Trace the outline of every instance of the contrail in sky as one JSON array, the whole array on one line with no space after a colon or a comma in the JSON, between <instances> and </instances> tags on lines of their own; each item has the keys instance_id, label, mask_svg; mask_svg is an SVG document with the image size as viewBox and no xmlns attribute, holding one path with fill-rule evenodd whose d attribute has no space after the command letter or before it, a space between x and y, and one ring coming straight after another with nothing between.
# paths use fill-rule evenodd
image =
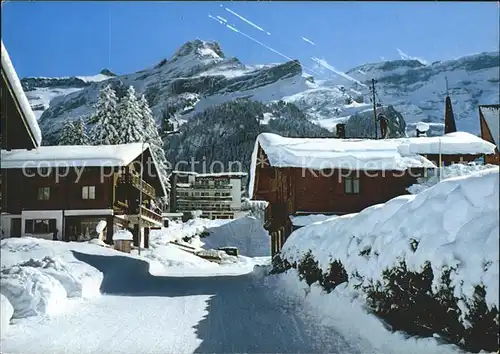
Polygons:
<instances>
[{"instance_id":1,"label":"contrail in sky","mask_svg":"<svg viewBox=\"0 0 500 354\"><path fill-rule=\"evenodd\" d=\"M220 16L217 16L218 19L226 23L228 22L226 19Z\"/></svg>"},{"instance_id":2,"label":"contrail in sky","mask_svg":"<svg viewBox=\"0 0 500 354\"><path fill-rule=\"evenodd\" d=\"M215 17L211 15L208 15L208 17L216 21L220 24L226 27L232 31L242 35L267 49L273 52L290 61L295 60L290 57L261 42L249 35L239 30L235 27L231 25L227 24ZM312 69L302 65L304 68L317 75L322 75Z\"/></svg>"},{"instance_id":3,"label":"contrail in sky","mask_svg":"<svg viewBox=\"0 0 500 354\"><path fill-rule=\"evenodd\" d=\"M251 26L267 34L268 35L272 35L264 29L246 18L232 10L226 7L224 7L225 10L237 17ZM219 5L222 7L223 7L223 5Z\"/></svg>"},{"instance_id":4,"label":"contrail in sky","mask_svg":"<svg viewBox=\"0 0 500 354\"><path fill-rule=\"evenodd\" d=\"M301 37L301 39L308 43L313 44L311 45L316 45L314 42L304 37Z\"/></svg>"},{"instance_id":5,"label":"contrail in sky","mask_svg":"<svg viewBox=\"0 0 500 354\"><path fill-rule=\"evenodd\" d=\"M338 75L343 77L353 82L354 82L363 87L368 88L368 86L362 83L354 78L330 65L326 60L317 58L315 57L310 58L318 64L335 73Z\"/></svg>"}]
</instances>

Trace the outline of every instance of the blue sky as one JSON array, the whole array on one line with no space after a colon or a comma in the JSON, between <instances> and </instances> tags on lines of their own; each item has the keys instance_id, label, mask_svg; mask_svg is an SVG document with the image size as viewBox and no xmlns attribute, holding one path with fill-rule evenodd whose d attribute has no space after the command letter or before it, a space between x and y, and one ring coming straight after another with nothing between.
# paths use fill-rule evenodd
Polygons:
<instances>
[{"instance_id":1,"label":"blue sky","mask_svg":"<svg viewBox=\"0 0 500 354\"><path fill-rule=\"evenodd\" d=\"M496 2L399 2L160 2L8 2L2 6L2 37L20 77L33 76L93 75L106 67L118 74L138 71L169 57L182 43L195 38L218 41L227 56L235 56L247 64L263 64L286 61L282 57L211 19L207 15L223 17L241 31L291 58L297 58L306 66L313 67L312 56L325 59L329 64L343 71L364 63L400 58L397 48L412 57L422 58L429 62L450 59L479 52L498 50L498 31L499 7ZM264 29L269 35L246 23L223 8L229 8ZM317 45L308 43L300 38L305 37Z\"/></svg>"}]
</instances>

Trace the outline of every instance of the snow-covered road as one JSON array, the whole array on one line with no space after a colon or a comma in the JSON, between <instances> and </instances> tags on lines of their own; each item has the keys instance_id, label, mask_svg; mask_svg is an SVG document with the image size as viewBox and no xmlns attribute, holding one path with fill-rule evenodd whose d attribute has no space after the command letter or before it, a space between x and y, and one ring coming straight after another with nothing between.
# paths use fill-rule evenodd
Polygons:
<instances>
[{"instance_id":1,"label":"snow-covered road","mask_svg":"<svg viewBox=\"0 0 500 354\"><path fill-rule=\"evenodd\" d=\"M75 258L87 263L103 272L105 277L100 290L106 295L94 299L72 301L72 308L61 314L42 319L38 318L26 319L11 327L9 334L1 343L3 353L139 353L274 353L323 352L348 354L366 352L366 348L360 348L345 341L334 329L319 325L301 315L299 309L282 304L271 296L267 288L261 284L259 278L250 273L251 266L232 265L193 271L187 276L184 270L176 274L171 271L166 275L150 275L149 263L135 258L119 256L96 255L74 252Z\"/></svg>"}]
</instances>

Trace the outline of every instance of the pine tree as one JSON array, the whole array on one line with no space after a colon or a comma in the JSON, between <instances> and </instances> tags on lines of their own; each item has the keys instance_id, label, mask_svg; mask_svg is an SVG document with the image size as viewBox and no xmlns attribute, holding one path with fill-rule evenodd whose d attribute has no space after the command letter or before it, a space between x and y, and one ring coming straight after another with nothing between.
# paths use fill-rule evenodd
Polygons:
<instances>
[{"instance_id":1,"label":"pine tree","mask_svg":"<svg viewBox=\"0 0 500 354\"><path fill-rule=\"evenodd\" d=\"M95 145L103 145L116 144L120 143L116 128L121 123L118 121L117 106L118 100L115 92L110 85L106 85L100 92L98 101L95 107L97 112L89 119L95 123L90 135L90 142Z\"/></svg>"},{"instance_id":2,"label":"pine tree","mask_svg":"<svg viewBox=\"0 0 500 354\"><path fill-rule=\"evenodd\" d=\"M75 128L73 121L69 120L67 120L63 125L60 132L59 137L59 145L73 145L73 135Z\"/></svg>"},{"instance_id":3,"label":"pine tree","mask_svg":"<svg viewBox=\"0 0 500 354\"><path fill-rule=\"evenodd\" d=\"M74 129L73 141L73 145L88 145L89 143L89 138L86 132L86 127L84 118L80 118L75 121L73 125Z\"/></svg>"},{"instance_id":4,"label":"pine tree","mask_svg":"<svg viewBox=\"0 0 500 354\"><path fill-rule=\"evenodd\" d=\"M89 145L89 140L85 130L85 123L83 119L84 118L80 118L75 121L67 121L63 126L60 133L59 141L59 145Z\"/></svg>"},{"instance_id":5,"label":"pine tree","mask_svg":"<svg viewBox=\"0 0 500 354\"><path fill-rule=\"evenodd\" d=\"M143 123L141 108L137 99L135 89L131 85L127 91L126 95L122 98L120 103L118 106L118 115L120 119L119 125L116 128L118 135L118 143L123 144L127 143L140 142L145 136L142 121Z\"/></svg>"},{"instance_id":6,"label":"pine tree","mask_svg":"<svg viewBox=\"0 0 500 354\"><path fill-rule=\"evenodd\" d=\"M167 161L163 144L163 141L159 133L157 125L146 98L143 94L138 102L139 108L142 114L142 125L144 133L144 141L148 143L153 157L157 163L160 177L167 189L170 189L167 167Z\"/></svg>"}]
</instances>

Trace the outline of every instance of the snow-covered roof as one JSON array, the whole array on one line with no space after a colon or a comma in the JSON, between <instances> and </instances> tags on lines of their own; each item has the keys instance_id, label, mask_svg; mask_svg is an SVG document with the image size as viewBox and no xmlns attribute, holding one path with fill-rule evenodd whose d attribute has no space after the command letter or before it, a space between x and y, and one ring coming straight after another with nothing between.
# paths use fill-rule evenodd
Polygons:
<instances>
[{"instance_id":1,"label":"snow-covered roof","mask_svg":"<svg viewBox=\"0 0 500 354\"><path fill-rule=\"evenodd\" d=\"M27 124L35 140L36 146L40 146L42 138L41 131L37 121L35 115L23 90L19 79L10 59L10 58L2 40L1 43L1 66L5 73L11 87L14 92L23 114Z\"/></svg>"},{"instance_id":2,"label":"snow-covered roof","mask_svg":"<svg viewBox=\"0 0 500 354\"><path fill-rule=\"evenodd\" d=\"M115 241L122 240L129 241L133 241L133 236L131 232L127 230L119 230L113 235L112 240Z\"/></svg>"},{"instance_id":3,"label":"snow-covered roof","mask_svg":"<svg viewBox=\"0 0 500 354\"><path fill-rule=\"evenodd\" d=\"M247 176L247 173L243 172L222 172L218 173L201 173L196 175L196 177L243 177Z\"/></svg>"},{"instance_id":4,"label":"snow-covered roof","mask_svg":"<svg viewBox=\"0 0 500 354\"><path fill-rule=\"evenodd\" d=\"M417 154L457 154L462 155L493 154L495 150L495 145L489 142L484 140L477 136L466 132L456 132L452 133L449 133L442 136L412 138L404 139L397 139L401 141L398 150L401 154L407 155L412 153Z\"/></svg>"},{"instance_id":5,"label":"snow-covered roof","mask_svg":"<svg viewBox=\"0 0 500 354\"><path fill-rule=\"evenodd\" d=\"M171 172L173 173L171 174L186 175L192 175L198 177L243 177L247 176L247 172L226 172L206 173L199 173L192 171L180 171L176 170Z\"/></svg>"},{"instance_id":6,"label":"snow-covered roof","mask_svg":"<svg viewBox=\"0 0 500 354\"><path fill-rule=\"evenodd\" d=\"M481 112L493 138L497 148L500 148L499 142L500 138L500 105L491 105L487 106L480 106L479 108Z\"/></svg>"},{"instance_id":7,"label":"snow-covered roof","mask_svg":"<svg viewBox=\"0 0 500 354\"><path fill-rule=\"evenodd\" d=\"M489 154L494 152L494 145L480 138L466 132L457 132L438 137L420 137L392 139L348 139L326 138L292 138L284 137L271 133L262 133L256 139L250 167L249 196L253 196L256 165L264 163L258 155L259 144L264 151L271 166L276 167L286 167L303 168L317 170L327 169L370 170L397 170L401 171L411 168L435 168L435 164L419 154L446 154Z\"/></svg>"},{"instance_id":8,"label":"snow-covered roof","mask_svg":"<svg viewBox=\"0 0 500 354\"><path fill-rule=\"evenodd\" d=\"M149 148L149 144L135 143L128 144L91 146L44 146L40 147L36 150L25 150L19 149L7 151L1 150L2 169L37 167L37 163L41 167L77 167L84 166L88 167L111 166L125 166L129 164L144 151Z\"/></svg>"}]
</instances>

